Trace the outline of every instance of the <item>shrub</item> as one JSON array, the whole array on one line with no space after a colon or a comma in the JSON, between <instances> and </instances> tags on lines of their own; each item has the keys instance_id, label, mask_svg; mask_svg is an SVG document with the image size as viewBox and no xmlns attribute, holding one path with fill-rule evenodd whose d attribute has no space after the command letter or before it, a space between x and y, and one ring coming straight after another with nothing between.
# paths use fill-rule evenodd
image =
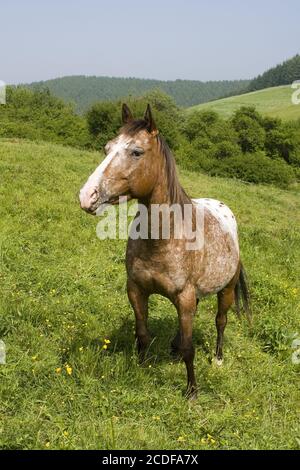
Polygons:
<instances>
[{"instance_id":1,"label":"shrub","mask_svg":"<svg viewBox=\"0 0 300 470\"><path fill-rule=\"evenodd\" d=\"M295 142L292 134L290 130L286 127L282 127L273 129L268 132L267 131L265 145L266 154L272 158L279 158L284 159L288 163L290 163L292 153L295 149Z\"/></svg>"},{"instance_id":2,"label":"shrub","mask_svg":"<svg viewBox=\"0 0 300 470\"><path fill-rule=\"evenodd\" d=\"M8 87L7 92L7 104L4 106L0 106L0 137L10 137L25 138L35 140L42 140L69 145L76 147L86 147L90 145L90 140L85 119L75 114L72 106L51 95L48 90L38 91L33 91L20 87Z\"/></svg>"},{"instance_id":3,"label":"shrub","mask_svg":"<svg viewBox=\"0 0 300 470\"><path fill-rule=\"evenodd\" d=\"M238 118L237 120L235 115L232 121L234 128L238 135L238 142L241 148L244 153L255 152L259 150L264 148L265 138L265 132L257 120L255 120L245 115Z\"/></svg>"},{"instance_id":4,"label":"shrub","mask_svg":"<svg viewBox=\"0 0 300 470\"><path fill-rule=\"evenodd\" d=\"M259 114L254 106L241 106L240 108L236 110L232 117L232 122L235 128L244 117L246 117L256 122L260 125L263 126L264 118Z\"/></svg>"},{"instance_id":5,"label":"shrub","mask_svg":"<svg viewBox=\"0 0 300 470\"><path fill-rule=\"evenodd\" d=\"M261 151L255 154L248 154L217 161L210 172L213 175L217 175L238 178L247 182L256 183L272 184L286 189L295 179L295 175L292 169L284 162L279 160L277 161L272 160L265 156Z\"/></svg>"},{"instance_id":6,"label":"shrub","mask_svg":"<svg viewBox=\"0 0 300 470\"><path fill-rule=\"evenodd\" d=\"M93 139L94 146L98 148L102 148L107 142L114 137L117 131L121 125L120 112L120 108L116 102L99 102L94 104L86 114L87 123L89 131Z\"/></svg>"},{"instance_id":7,"label":"shrub","mask_svg":"<svg viewBox=\"0 0 300 470\"><path fill-rule=\"evenodd\" d=\"M216 145L214 149L213 156L214 158L221 159L229 158L237 156L241 154L241 150L238 144L228 141L224 141L217 144Z\"/></svg>"},{"instance_id":8,"label":"shrub","mask_svg":"<svg viewBox=\"0 0 300 470\"><path fill-rule=\"evenodd\" d=\"M197 171L202 170L206 171L211 168L212 164L212 160L209 156L209 152L205 149L200 149L192 143L186 140L181 142L180 148L176 151L176 160L181 167L191 171Z\"/></svg>"},{"instance_id":9,"label":"shrub","mask_svg":"<svg viewBox=\"0 0 300 470\"><path fill-rule=\"evenodd\" d=\"M158 90L154 90L139 98L128 97L122 100L111 102L103 102L95 103L89 110L86 115L89 130L96 148L102 148L107 141L114 137L122 125L121 118L121 108L122 102L126 102L132 111L134 118L141 119L145 112L148 102L153 107L155 121L160 131L164 136L169 146L174 149L178 147L179 143L179 127L180 117L178 109L173 99Z\"/></svg>"},{"instance_id":10,"label":"shrub","mask_svg":"<svg viewBox=\"0 0 300 470\"><path fill-rule=\"evenodd\" d=\"M185 119L182 126L182 131L186 138L190 141L192 141L200 137L207 136L209 128L216 123L220 119L217 113L210 111L198 112L200 111L196 111L189 114Z\"/></svg>"}]
</instances>

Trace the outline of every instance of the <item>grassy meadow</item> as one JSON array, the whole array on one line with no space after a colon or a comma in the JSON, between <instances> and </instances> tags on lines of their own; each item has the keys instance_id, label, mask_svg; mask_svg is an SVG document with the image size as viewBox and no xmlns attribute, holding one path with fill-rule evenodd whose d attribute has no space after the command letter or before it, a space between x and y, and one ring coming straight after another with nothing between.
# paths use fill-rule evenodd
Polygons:
<instances>
[{"instance_id":1,"label":"grassy meadow","mask_svg":"<svg viewBox=\"0 0 300 470\"><path fill-rule=\"evenodd\" d=\"M149 324L153 340L145 366L138 365L134 342L134 318L126 296L124 259L126 242L115 240L100 241L96 235L97 220L81 211L78 202L78 190L101 159L99 154L51 144L2 139L0 145L0 337L7 347L7 365L0 365L0 449L296 449L300 447L299 415L300 411L299 366L291 361L293 338L300 336L299 287L300 271L300 208L299 187L295 186L289 191L180 171L181 181L192 197L218 197L232 208L238 219L242 257L251 284L254 324L250 328L245 320L239 321L232 311L225 334L225 360L222 369L211 365L216 339L214 321L216 298L209 298L200 303L195 321L196 371L199 388L198 399L190 404L184 397L186 374L184 364L172 361L169 355L169 345L177 327L177 316L173 306L165 299L155 296L151 298ZM285 94L285 87L277 90Z\"/></svg>"},{"instance_id":2,"label":"grassy meadow","mask_svg":"<svg viewBox=\"0 0 300 470\"><path fill-rule=\"evenodd\" d=\"M209 110L218 112L222 117L227 118L231 116L236 110L242 106L254 106L257 111L267 116L280 118L284 120L293 120L300 119L300 106L294 105L291 100L294 90L289 86L278 86L240 95L217 100L195 106L188 108L187 112L198 110L202 111Z\"/></svg>"}]
</instances>

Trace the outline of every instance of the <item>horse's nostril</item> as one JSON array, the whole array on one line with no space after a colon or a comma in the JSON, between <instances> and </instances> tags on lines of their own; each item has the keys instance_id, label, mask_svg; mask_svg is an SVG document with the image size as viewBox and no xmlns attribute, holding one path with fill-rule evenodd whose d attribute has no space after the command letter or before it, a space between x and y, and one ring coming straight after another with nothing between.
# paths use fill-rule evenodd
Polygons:
<instances>
[{"instance_id":1,"label":"horse's nostril","mask_svg":"<svg viewBox=\"0 0 300 470\"><path fill-rule=\"evenodd\" d=\"M90 195L91 200L95 201L97 199L98 195L98 194L97 190L94 190L91 195L91 197Z\"/></svg>"}]
</instances>

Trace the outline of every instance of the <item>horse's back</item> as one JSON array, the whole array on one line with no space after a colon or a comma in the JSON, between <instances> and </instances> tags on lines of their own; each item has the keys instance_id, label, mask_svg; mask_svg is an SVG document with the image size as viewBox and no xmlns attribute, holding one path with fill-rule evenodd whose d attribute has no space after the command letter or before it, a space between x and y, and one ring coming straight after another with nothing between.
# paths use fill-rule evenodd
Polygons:
<instances>
[{"instance_id":1,"label":"horse's back","mask_svg":"<svg viewBox=\"0 0 300 470\"><path fill-rule=\"evenodd\" d=\"M233 213L229 207L222 202L218 200L209 198L201 198L192 200L198 205L205 208L219 223L223 231L229 234L232 238L237 248L239 248L238 240L237 225L236 219Z\"/></svg>"},{"instance_id":2,"label":"horse's back","mask_svg":"<svg viewBox=\"0 0 300 470\"><path fill-rule=\"evenodd\" d=\"M198 289L200 294L205 294L217 292L227 285L236 273L239 262L239 248L237 227L237 223L235 217L230 208L220 201L214 199L204 198L192 200L199 207L204 210L204 248L203 269L198 282Z\"/></svg>"}]
</instances>

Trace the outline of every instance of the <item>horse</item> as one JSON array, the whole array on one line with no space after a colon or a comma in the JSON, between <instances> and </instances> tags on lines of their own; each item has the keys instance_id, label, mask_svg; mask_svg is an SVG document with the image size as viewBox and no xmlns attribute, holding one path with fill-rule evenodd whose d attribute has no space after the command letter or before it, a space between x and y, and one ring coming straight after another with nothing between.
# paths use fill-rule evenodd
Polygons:
<instances>
[{"instance_id":1,"label":"horse","mask_svg":"<svg viewBox=\"0 0 300 470\"><path fill-rule=\"evenodd\" d=\"M117 136L106 144L105 151L106 157L91 175L80 191L79 199L82 209L91 214L96 215L104 204L118 204L121 197L127 200L136 199L139 205L146 208L147 215L148 233L152 233L151 218L154 206L164 204L171 207L174 203L182 207L190 205L193 219L197 210L201 209L203 216L203 231L204 243L196 249L187 249L185 236L179 239L174 236L175 222L171 216L170 237L166 239L161 236L139 238L129 235L126 252L127 294L135 315L135 330L138 353L142 363L150 344L150 335L147 327L149 295L159 294L169 299L178 312L179 329L171 344L171 352L180 356L186 365L187 377L187 388L186 395L190 398L196 398L197 388L194 367L194 358L195 352L192 339L193 321L199 300L207 295L217 294L218 305L215 321L217 332L216 354L214 360L217 365L221 365L223 360L223 340L228 311L235 301L237 313L240 314L240 301L242 300L244 311L250 316L249 292L246 275L240 257L236 218L230 210L223 202L208 198L191 199L181 185L177 175L175 160L168 145L157 129L149 104L143 118L135 120L127 104L122 105L122 126ZM138 210L136 218L141 214Z\"/></svg>"}]
</instances>

